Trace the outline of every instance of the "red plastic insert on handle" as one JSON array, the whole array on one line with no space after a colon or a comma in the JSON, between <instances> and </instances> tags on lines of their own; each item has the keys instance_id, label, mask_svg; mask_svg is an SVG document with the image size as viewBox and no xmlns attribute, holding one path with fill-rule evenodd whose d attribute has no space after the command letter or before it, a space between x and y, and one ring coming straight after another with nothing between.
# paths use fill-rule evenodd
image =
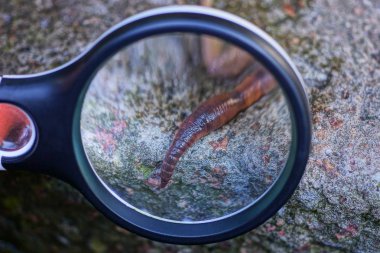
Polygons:
<instances>
[{"instance_id":1,"label":"red plastic insert on handle","mask_svg":"<svg viewBox=\"0 0 380 253\"><path fill-rule=\"evenodd\" d=\"M16 106L9 104L4 103L0 103L0 151L7 152L17 151L25 146L29 142L32 135L32 123L28 116L20 109Z\"/></svg>"}]
</instances>

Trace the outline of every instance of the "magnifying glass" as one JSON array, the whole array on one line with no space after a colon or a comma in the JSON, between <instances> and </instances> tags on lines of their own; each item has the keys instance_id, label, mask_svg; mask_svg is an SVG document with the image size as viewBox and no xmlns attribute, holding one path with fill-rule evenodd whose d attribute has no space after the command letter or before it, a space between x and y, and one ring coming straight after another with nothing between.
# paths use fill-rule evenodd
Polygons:
<instances>
[{"instance_id":1,"label":"magnifying glass","mask_svg":"<svg viewBox=\"0 0 380 253\"><path fill-rule=\"evenodd\" d=\"M301 76L283 49L265 33L247 21L226 12L204 7L176 6L155 9L133 16L108 31L81 55L66 64L47 72L31 75L3 75L0 81L0 144L1 170L26 170L50 175L67 182L77 189L100 211L117 224L140 235L159 241L184 244L207 243L228 239L253 229L275 214L291 196L303 175L309 152L311 133L310 114Z\"/></svg>"}]
</instances>

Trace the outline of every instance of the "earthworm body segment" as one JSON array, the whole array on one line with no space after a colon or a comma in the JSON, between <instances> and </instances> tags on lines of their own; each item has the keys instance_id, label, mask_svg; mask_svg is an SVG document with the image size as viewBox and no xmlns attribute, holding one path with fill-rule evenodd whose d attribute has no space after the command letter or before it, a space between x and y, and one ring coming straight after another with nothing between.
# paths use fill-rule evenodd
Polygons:
<instances>
[{"instance_id":1,"label":"earthworm body segment","mask_svg":"<svg viewBox=\"0 0 380 253\"><path fill-rule=\"evenodd\" d=\"M160 188L166 187L172 176L176 165L179 159L193 143L232 120L238 113L248 108L262 97L270 92L276 86L276 82L272 75L263 68L261 66L252 73L245 77L243 81L232 91L216 95L204 102L190 115L184 120L176 133L174 138L166 154L161 166L160 179Z\"/></svg>"}]
</instances>

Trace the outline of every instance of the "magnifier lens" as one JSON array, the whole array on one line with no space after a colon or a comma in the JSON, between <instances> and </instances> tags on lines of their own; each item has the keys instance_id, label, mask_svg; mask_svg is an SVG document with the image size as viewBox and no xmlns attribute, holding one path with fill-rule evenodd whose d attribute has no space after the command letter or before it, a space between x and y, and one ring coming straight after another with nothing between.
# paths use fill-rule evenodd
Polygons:
<instances>
[{"instance_id":1,"label":"magnifier lens","mask_svg":"<svg viewBox=\"0 0 380 253\"><path fill-rule=\"evenodd\" d=\"M276 82L275 77L247 52L232 44L214 37L189 33L171 33L151 37L138 41L118 52L106 62L93 79L86 94L81 115L81 135L87 158L93 169L105 186L127 206L153 217L178 222L201 222L222 218L247 208L260 198L278 178L287 161L291 142L291 122L286 98Z\"/></svg>"}]
</instances>

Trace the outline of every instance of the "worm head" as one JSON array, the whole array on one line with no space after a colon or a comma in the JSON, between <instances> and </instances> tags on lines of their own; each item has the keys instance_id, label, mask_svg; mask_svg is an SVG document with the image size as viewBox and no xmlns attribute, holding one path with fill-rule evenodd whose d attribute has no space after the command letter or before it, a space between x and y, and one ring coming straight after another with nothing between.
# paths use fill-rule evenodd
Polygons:
<instances>
[{"instance_id":1,"label":"worm head","mask_svg":"<svg viewBox=\"0 0 380 253\"><path fill-rule=\"evenodd\" d=\"M145 184L157 190L164 188L167 184L167 181L166 183L164 182L163 181L161 177L161 168L162 162L159 162L156 166L151 175L150 175L148 179L146 179Z\"/></svg>"}]
</instances>

